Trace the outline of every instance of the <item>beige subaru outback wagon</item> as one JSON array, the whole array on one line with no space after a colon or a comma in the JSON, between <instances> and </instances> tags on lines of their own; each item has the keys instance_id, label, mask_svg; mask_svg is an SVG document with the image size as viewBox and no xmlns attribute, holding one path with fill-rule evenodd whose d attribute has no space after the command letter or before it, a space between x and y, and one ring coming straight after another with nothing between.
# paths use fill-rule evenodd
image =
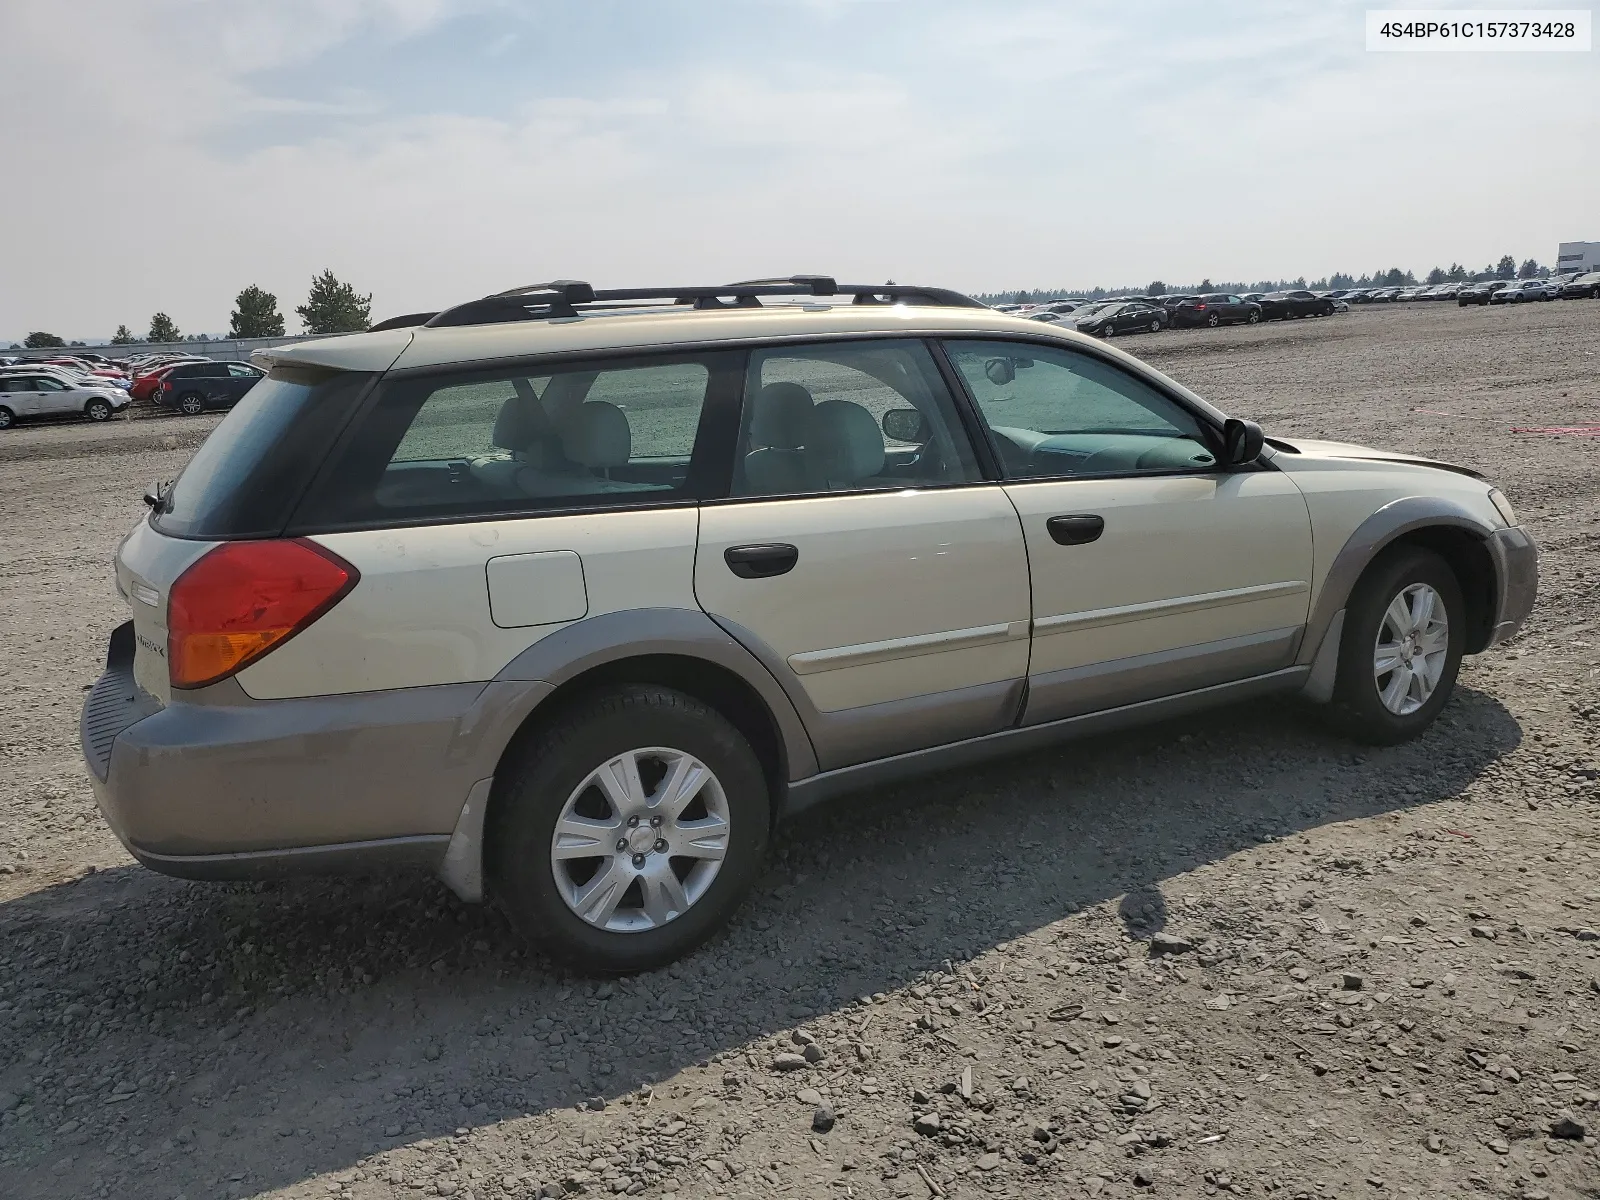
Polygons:
<instances>
[{"instance_id":1,"label":"beige subaru outback wagon","mask_svg":"<svg viewBox=\"0 0 1600 1200\"><path fill-rule=\"evenodd\" d=\"M1503 496L1472 471L1359 446L1269 437L1102 341L996 312L942 288L838 284L808 276L723 286L609 290L561 280L258 355L268 374L229 414L117 551L115 582L132 610L82 711L82 744L105 818L139 862L199 880L425 863L469 901L492 895L548 951L592 971L648 969L686 953L728 920L758 872L773 823L827 797L902 776L1273 692L1319 703L1355 738L1390 743L1422 734L1449 699L1460 661L1516 632L1535 600L1536 550Z\"/></svg>"}]
</instances>

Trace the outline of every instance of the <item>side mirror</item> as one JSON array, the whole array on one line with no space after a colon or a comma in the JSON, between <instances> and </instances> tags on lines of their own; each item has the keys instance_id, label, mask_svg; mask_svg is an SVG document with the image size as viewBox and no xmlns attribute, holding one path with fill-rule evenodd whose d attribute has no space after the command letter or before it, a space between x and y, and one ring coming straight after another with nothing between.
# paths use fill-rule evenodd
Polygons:
<instances>
[{"instance_id":1,"label":"side mirror","mask_svg":"<svg viewBox=\"0 0 1600 1200\"><path fill-rule=\"evenodd\" d=\"M1253 462L1259 457L1264 447L1264 435L1258 423L1229 417L1223 426L1223 450L1221 461L1224 466L1238 466Z\"/></svg>"},{"instance_id":2,"label":"side mirror","mask_svg":"<svg viewBox=\"0 0 1600 1200\"><path fill-rule=\"evenodd\" d=\"M1015 381L1015 371L1011 360L1003 358L994 358L987 361L985 365L985 373L990 382L999 386L1003 386Z\"/></svg>"},{"instance_id":3,"label":"side mirror","mask_svg":"<svg viewBox=\"0 0 1600 1200\"><path fill-rule=\"evenodd\" d=\"M890 410L884 413L881 422L885 437L893 441L918 444L924 444L931 438L931 432L924 416L919 410L912 408Z\"/></svg>"}]
</instances>

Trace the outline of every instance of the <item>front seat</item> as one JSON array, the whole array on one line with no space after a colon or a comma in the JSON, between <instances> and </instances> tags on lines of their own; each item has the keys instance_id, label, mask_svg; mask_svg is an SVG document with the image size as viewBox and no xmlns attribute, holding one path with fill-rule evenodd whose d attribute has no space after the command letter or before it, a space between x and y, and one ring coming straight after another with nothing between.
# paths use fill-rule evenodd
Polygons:
<instances>
[{"instance_id":1,"label":"front seat","mask_svg":"<svg viewBox=\"0 0 1600 1200\"><path fill-rule=\"evenodd\" d=\"M822 491L849 489L881 473L885 462L884 442L878 424L866 408L851 401L829 400L818 404L813 411L809 442L805 449L807 471L812 489Z\"/></svg>"},{"instance_id":2,"label":"front seat","mask_svg":"<svg viewBox=\"0 0 1600 1200\"><path fill-rule=\"evenodd\" d=\"M746 493L754 495L793 494L810 490L805 451L815 406L814 400L808 389L793 382L774 382L763 387L752 399L748 444L752 449L745 456L743 470Z\"/></svg>"}]
</instances>

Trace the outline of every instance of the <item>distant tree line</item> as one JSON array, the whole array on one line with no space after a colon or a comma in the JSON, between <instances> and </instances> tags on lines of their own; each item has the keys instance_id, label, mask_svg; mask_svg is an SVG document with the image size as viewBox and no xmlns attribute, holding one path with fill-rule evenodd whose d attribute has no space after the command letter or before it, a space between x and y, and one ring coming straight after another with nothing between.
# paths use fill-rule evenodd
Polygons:
<instances>
[{"instance_id":1,"label":"distant tree line","mask_svg":"<svg viewBox=\"0 0 1600 1200\"><path fill-rule=\"evenodd\" d=\"M1304 289L1315 290L1432 285L1450 282L1544 278L1551 274L1550 269L1529 258L1519 265L1512 255L1506 255L1477 272L1453 261L1448 268L1434 266L1420 281L1413 271L1393 267L1358 276L1340 272L1309 281L1303 276L1294 279L1230 280L1215 281L1206 278L1193 285L1171 286L1160 280L1141 286L1074 288L1041 288L980 294L975 297L986 303L1037 303L1069 296L1083 296L1094 300L1112 296L1218 292L1235 293Z\"/></svg>"},{"instance_id":2,"label":"distant tree line","mask_svg":"<svg viewBox=\"0 0 1600 1200\"><path fill-rule=\"evenodd\" d=\"M295 308L307 334L324 335L365 331L370 325L371 294L359 295L351 284L340 281L329 269L313 278L306 303ZM276 296L251 283L237 295L227 338L234 339L285 336L285 323ZM120 324L110 342L115 345L174 343L185 339L170 315L159 311L150 318L148 330L143 336L133 333L126 324ZM28 334L24 344L26 348L64 347L69 344L55 334L41 331ZM200 334L193 340L209 340L208 334ZM84 342L72 342L71 346L83 346Z\"/></svg>"}]
</instances>

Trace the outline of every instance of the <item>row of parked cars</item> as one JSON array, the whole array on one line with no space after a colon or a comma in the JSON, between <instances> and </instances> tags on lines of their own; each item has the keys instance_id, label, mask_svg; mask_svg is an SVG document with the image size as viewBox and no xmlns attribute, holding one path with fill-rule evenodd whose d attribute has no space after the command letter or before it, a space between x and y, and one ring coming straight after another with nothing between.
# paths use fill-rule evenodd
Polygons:
<instances>
[{"instance_id":1,"label":"row of parked cars","mask_svg":"<svg viewBox=\"0 0 1600 1200\"><path fill-rule=\"evenodd\" d=\"M1349 309L1347 304L1330 294L1300 290L1246 294L1218 293L1120 297L1097 301L1075 297L1028 306L1005 304L996 308L1045 323L1059 324L1093 336L1110 337L1122 334L1159 331L1169 328L1217 327L1226 324L1255 324L1265 321L1327 316Z\"/></svg>"},{"instance_id":2,"label":"row of parked cars","mask_svg":"<svg viewBox=\"0 0 1600 1200\"><path fill-rule=\"evenodd\" d=\"M172 355L140 355L121 362L88 352L42 358L0 357L0 431L20 421L46 417L75 417L104 422L133 403L153 403L193 417L209 410L232 407L265 373L251 364Z\"/></svg>"},{"instance_id":3,"label":"row of parked cars","mask_svg":"<svg viewBox=\"0 0 1600 1200\"><path fill-rule=\"evenodd\" d=\"M1433 286L1360 288L1313 291L1303 289L1273 292L1182 294L1113 297L1105 300L1071 297L1029 305L996 304L998 310L1104 337L1177 328L1224 325L1334 315L1355 304L1456 300L1460 306L1600 297L1600 271L1557 275L1544 280L1526 280L1449 283Z\"/></svg>"}]
</instances>

